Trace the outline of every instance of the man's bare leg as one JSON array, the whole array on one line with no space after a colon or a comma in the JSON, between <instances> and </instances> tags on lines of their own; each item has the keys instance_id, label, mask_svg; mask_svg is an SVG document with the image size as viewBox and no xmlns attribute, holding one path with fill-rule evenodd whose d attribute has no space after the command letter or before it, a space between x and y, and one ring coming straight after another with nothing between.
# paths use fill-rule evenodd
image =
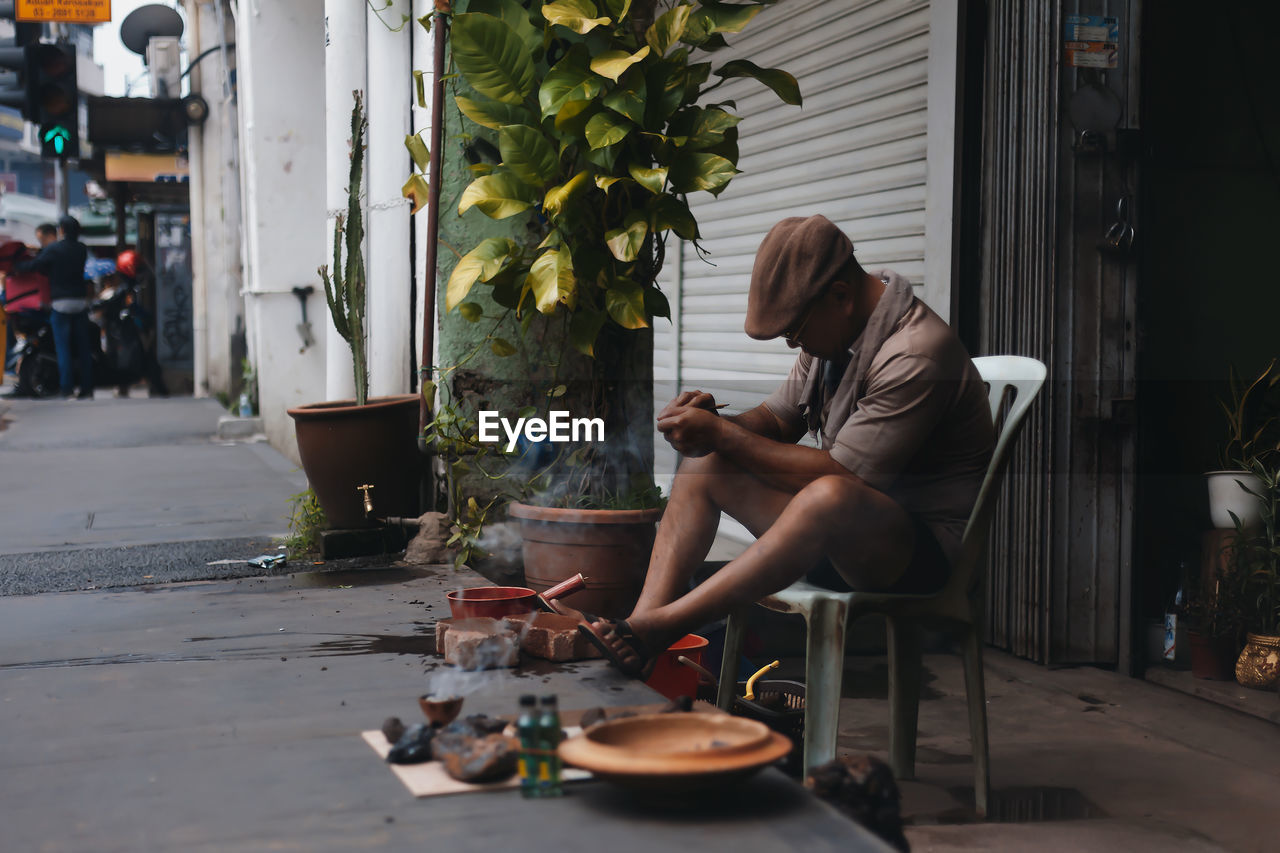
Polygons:
<instances>
[{"instance_id":1,"label":"man's bare leg","mask_svg":"<svg viewBox=\"0 0 1280 853\"><path fill-rule=\"evenodd\" d=\"M684 459L677 473L665 513L659 527L642 591L632 613L639 613L668 604L687 592L690 578L709 552L718 528L721 512L726 512L758 535L768 529L792 498L793 494L770 487L750 473L713 453L704 457Z\"/></svg>"},{"instance_id":2,"label":"man's bare leg","mask_svg":"<svg viewBox=\"0 0 1280 853\"><path fill-rule=\"evenodd\" d=\"M907 569L914 549L914 532L909 516L896 502L854 477L827 476L815 480L786 502L775 522L764 530L746 552L695 589L658 606L636 610L627 621L633 632L650 652L659 651L690 630L750 604L798 580L826 554L854 588L877 589L889 586ZM630 646L613 632L611 624L600 620L592 627L628 666L639 663Z\"/></svg>"}]
</instances>

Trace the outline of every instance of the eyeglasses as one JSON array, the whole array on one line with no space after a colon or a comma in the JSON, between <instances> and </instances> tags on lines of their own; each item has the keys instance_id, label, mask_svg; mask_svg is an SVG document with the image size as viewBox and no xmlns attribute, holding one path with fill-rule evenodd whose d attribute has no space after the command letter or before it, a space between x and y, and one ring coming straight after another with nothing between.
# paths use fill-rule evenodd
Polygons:
<instances>
[{"instance_id":1,"label":"eyeglasses","mask_svg":"<svg viewBox=\"0 0 1280 853\"><path fill-rule=\"evenodd\" d=\"M790 344L795 344L799 335L801 334L818 303L825 293L825 291L813 299L801 317L798 325L791 331L784 331L782 334L783 339Z\"/></svg>"}]
</instances>

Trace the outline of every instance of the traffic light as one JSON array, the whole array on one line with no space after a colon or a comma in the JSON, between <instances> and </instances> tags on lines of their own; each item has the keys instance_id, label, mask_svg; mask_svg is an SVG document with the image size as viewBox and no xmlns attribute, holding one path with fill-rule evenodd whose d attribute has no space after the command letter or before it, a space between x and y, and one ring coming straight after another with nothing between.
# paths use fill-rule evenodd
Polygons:
<instances>
[{"instance_id":1,"label":"traffic light","mask_svg":"<svg viewBox=\"0 0 1280 853\"><path fill-rule=\"evenodd\" d=\"M38 43L27 46L27 88L33 112L31 120L39 125L39 140L42 156L46 158L79 158L79 98L76 69L76 52L74 46L63 43Z\"/></svg>"},{"instance_id":2,"label":"traffic light","mask_svg":"<svg viewBox=\"0 0 1280 853\"><path fill-rule=\"evenodd\" d=\"M38 41L40 33L40 25L17 23L12 43L0 43L0 105L18 109L26 120L34 120L33 99L30 83L29 60L32 49Z\"/></svg>"}]
</instances>

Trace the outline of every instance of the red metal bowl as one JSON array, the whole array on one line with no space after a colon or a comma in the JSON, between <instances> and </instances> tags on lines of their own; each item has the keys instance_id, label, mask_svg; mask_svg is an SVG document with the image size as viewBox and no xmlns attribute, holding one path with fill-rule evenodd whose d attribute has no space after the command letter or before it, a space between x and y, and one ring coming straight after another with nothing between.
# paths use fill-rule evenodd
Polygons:
<instances>
[{"instance_id":1,"label":"red metal bowl","mask_svg":"<svg viewBox=\"0 0 1280 853\"><path fill-rule=\"evenodd\" d=\"M504 616L524 614L537 609L536 594L532 589L521 587L493 586L455 590L447 595L452 617L456 619L475 617L500 618Z\"/></svg>"}]
</instances>

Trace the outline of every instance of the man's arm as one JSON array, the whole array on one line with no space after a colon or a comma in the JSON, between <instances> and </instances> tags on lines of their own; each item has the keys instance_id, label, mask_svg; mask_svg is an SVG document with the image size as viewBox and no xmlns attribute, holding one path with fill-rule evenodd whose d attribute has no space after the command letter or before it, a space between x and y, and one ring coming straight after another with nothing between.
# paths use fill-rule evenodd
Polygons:
<instances>
[{"instance_id":1,"label":"man's arm","mask_svg":"<svg viewBox=\"0 0 1280 853\"><path fill-rule=\"evenodd\" d=\"M853 476L849 470L834 460L827 451L794 444L799 437L787 435L784 427L767 407L759 406L741 415L722 418L700 406L668 407L658 421L658 428L676 449L690 455L701 455L714 451L757 476L768 485L789 492L796 492L817 478L828 475Z\"/></svg>"},{"instance_id":2,"label":"man's arm","mask_svg":"<svg viewBox=\"0 0 1280 853\"><path fill-rule=\"evenodd\" d=\"M34 258L14 263L13 268L14 272L38 272L47 275L49 274L52 261L52 255L50 247L46 246L37 253Z\"/></svg>"}]
</instances>

